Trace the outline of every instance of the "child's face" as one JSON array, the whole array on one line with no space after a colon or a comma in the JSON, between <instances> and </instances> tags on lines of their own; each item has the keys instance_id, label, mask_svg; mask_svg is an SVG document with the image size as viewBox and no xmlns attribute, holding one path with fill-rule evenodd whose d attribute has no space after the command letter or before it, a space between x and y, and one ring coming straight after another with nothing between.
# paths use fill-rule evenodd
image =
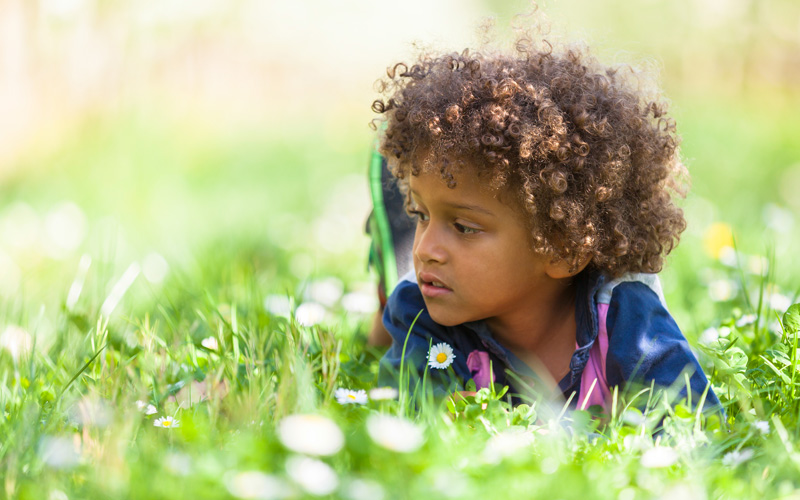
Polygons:
<instances>
[{"instance_id":1,"label":"child's face","mask_svg":"<svg viewBox=\"0 0 800 500\"><path fill-rule=\"evenodd\" d=\"M457 187L450 189L438 173L421 172L418 176L410 175L411 211L419 217L413 247L414 264L418 283L430 315L439 324L450 326L476 320L510 317L552 290L553 280L546 273L549 259L531 250L529 231L522 212L502 201L472 173L466 172L456 176Z\"/></svg>"}]
</instances>

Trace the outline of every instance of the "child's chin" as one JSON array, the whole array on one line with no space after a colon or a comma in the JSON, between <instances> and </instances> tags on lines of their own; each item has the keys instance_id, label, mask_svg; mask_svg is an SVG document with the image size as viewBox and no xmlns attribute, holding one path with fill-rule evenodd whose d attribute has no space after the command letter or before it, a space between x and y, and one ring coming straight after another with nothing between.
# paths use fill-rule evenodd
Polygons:
<instances>
[{"instance_id":1,"label":"child's chin","mask_svg":"<svg viewBox=\"0 0 800 500\"><path fill-rule=\"evenodd\" d=\"M432 309L429 306L428 311L432 319L438 324L443 326L450 327L462 324L467 320L461 316L456 314L448 313L448 311L443 311Z\"/></svg>"}]
</instances>

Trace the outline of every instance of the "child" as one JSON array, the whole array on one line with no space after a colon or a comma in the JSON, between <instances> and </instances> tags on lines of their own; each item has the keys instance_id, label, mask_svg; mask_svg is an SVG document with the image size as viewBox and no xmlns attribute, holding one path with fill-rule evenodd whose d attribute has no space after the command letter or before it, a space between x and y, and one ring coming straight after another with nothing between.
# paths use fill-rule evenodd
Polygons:
<instances>
[{"instance_id":1,"label":"child","mask_svg":"<svg viewBox=\"0 0 800 500\"><path fill-rule=\"evenodd\" d=\"M688 374L694 403L704 394L707 406L719 404L685 338L668 312L656 274L686 225L682 212L672 201L673 194L681 194L680 177L685 171L678 154L679 139L661 101L650 99L622 74L634 72L602 66L578 48L557 52L546 42L539 48L523 37L512 54L486 52L421 56L414 65L396 64L383 83L384 98L372 104L385 123L379 147L406 198L407 211L417 220L412 252L413 270L400 278L385 305L383 324L393 343L381 361L380 382L390 383L402 364L430 372L427 379L449 392L472 378L479 389L494 382L509 385L518 392L527 384L546 386L547 379L575 408L608 403L613 387L636 383L677 388L687 395L684 373ZM447 386L449 369L459 379L457 387Z\"/></svg>"}]
</instances>

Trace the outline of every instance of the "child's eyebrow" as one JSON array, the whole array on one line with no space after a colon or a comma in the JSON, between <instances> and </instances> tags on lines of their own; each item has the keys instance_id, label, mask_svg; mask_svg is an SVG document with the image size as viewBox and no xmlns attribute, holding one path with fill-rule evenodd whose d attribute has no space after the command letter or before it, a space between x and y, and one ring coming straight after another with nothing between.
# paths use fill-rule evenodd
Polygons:
<instances>
[{"instance_id":1,"label":"child's eyebrow","mask_svg":"<svg viewBox=\"0 0 800 500\"><path fill-rule=\"evenodd\" d=\"M494 213L482 207L476 205L460 204L455 204L447 203L446 205L452 208L457 209L461 209L474 211L482 213L487 215L494 216Z\"/></svg>"},{"instance_id":2,"label":"child's eyebrow","mask_svg":"<svg viewBox=\"0 0 800 500\"><path fill-rule=\"evenodd\" d=\"M464 210L469 210L485 214L491 216L495 216L494 212L491 211L483 207L476 205L465 204L451 203L447 202L443 204L449 208ZM419 196L415 191L411 190L410 191L411 197L418 200Z\"/></svg>"}]
</instances>

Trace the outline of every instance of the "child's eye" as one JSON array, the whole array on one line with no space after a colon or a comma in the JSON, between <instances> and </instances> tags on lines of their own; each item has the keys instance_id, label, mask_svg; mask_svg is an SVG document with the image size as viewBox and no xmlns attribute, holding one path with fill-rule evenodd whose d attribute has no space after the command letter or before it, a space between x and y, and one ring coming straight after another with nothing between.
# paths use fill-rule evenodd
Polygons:
<instances>
[{"instance_id":1,"label":"child's eye","mask_svg":"<svg viewBox=\"0 0 800 500\"><path fill-rule=\"evenodd\" d=\"M409 209L408 212L410 216L422 222L424 222L428 220L428 215L418 210Z\"/></svg>"},{"instance_id":2,"label":"child's eye","mask_svg":"<svg viewBox=\"0 0 800 500\"><path fill-rule=\"evenodd\" d=\"M464 225L459 223L454 223L454 226L458 232L467 235L480 233L480 230L470 227Z\"/></svg>"}]
</instances>

